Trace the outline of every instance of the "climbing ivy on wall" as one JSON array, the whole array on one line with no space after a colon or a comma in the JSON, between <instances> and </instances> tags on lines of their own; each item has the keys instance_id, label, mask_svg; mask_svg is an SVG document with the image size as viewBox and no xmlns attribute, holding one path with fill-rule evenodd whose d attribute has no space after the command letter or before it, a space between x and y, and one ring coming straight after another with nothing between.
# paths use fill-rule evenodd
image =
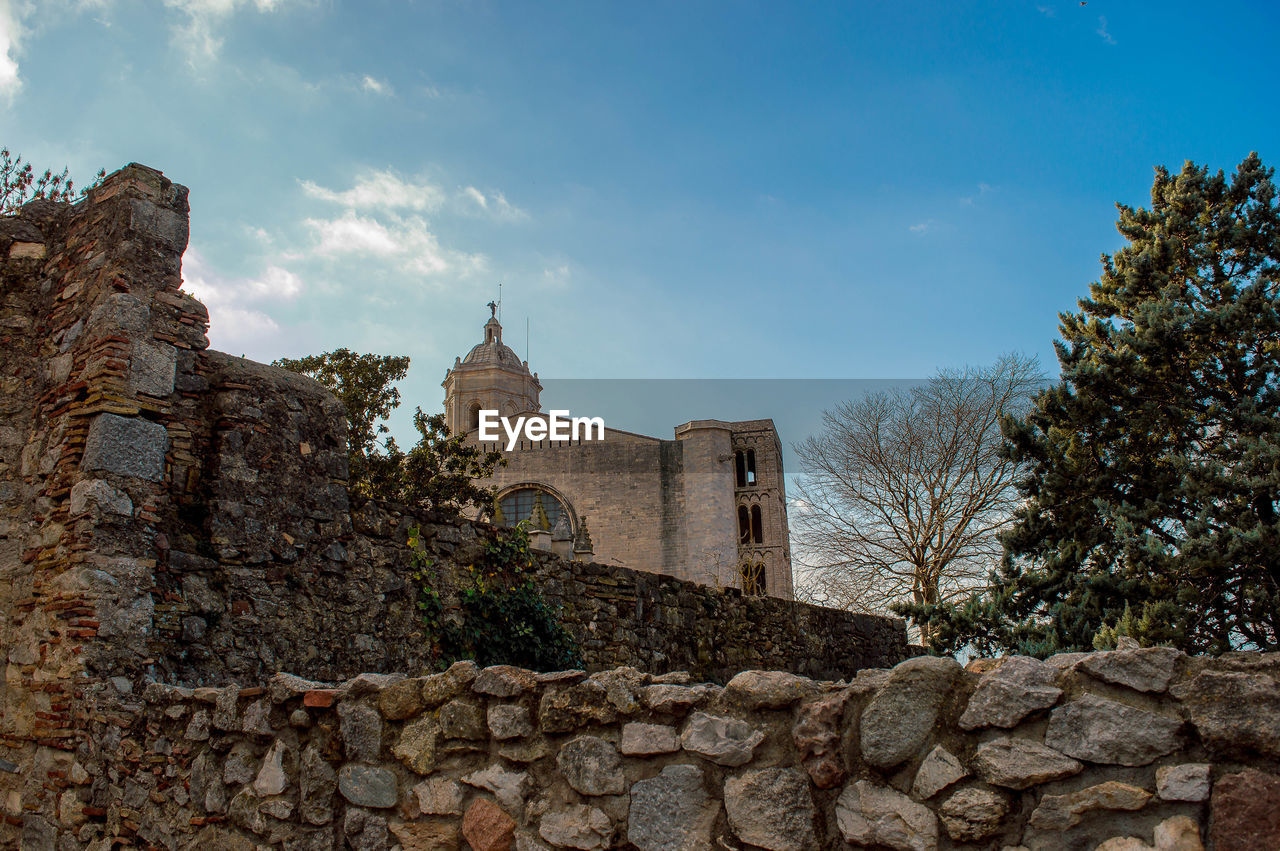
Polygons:
<instances>
[{"instance_id":1,"label":"climbing ivy on wall","mask_svg":"<svg viewBox=\"0 0 1280 851\"><path fill-rule=\"evenodd\" d=\"M446 609L439 593L440 578L433 562L428 558L418 528L411 529L409 542L413 555L412 577L418 590L417 605L437 660L442 667L467 658L482 666L508 664L539 671L579 668L583 664L577 643L559 621L557 612L542 596L530 573L533 563L527 531L521 526L499 531L498 537L488 542L480 563L468 565L465 585L458 590L459 605Z\"/></svg>"}]
</instances>

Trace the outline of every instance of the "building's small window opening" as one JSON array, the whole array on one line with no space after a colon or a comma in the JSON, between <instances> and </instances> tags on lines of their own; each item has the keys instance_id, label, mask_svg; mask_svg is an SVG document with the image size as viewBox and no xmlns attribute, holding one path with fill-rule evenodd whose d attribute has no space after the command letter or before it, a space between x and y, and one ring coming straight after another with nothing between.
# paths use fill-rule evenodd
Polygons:
<instances>
[{"instance_id":1,"label":"building's small window opening","mask_svg":"<svg viewBox=\"0 0 1280 851\"><path fill-rule=\"evenodd\" d=\"M762 517L760 505L753 505L751 508L751 534L756 544L762 543Z\"/></svg>"},{"instance_id":2,"label":"building's small window opening","mask_svg":"<svg viewBox=\"0 0 1280 851\"><path fill-rule=\"evenodd\" d=\"M756 470L756 461L754 449L748 449L746 453L746 485L755 485L757 481Z\"/></svg>"},{"instance_id":3,"label":"building's small window opening","mask_svg":"<svg viewBox=\"0 0 1280 851\"><path fill-rule=\"evenodd\" d=\"M740 543L745 544L749 543L751 534L749 514L746 506L739 506L738 512L739 530L739 537Z\"/></svg>"},{"instance_id":4,"label":"building's small window opening","mask_svg":"<svg viewBox=\"0 0 1280 851\"><path fill-rule=\"evenodd\" d=\"M740 568L743 595L748 596L762 596L766 594L764 564L757 562L755 563L743 563Z\"/></svg>"},{"instance_id":5,"label":"building's small window opening","mask_svg":"<svg viewBox=\"0 0 1280 851\"><path fill-rule=\"evenodd\" d=\"M470 430L478 429L480 424L479 421L480 417L481 405L477 402L473 402L469 408L468 413L467 428Z\"/></svg>"},{"instance_id":6,"label":"building's small window opening","mask_svg":"<svg viewBox=\"0 0 1280 851\"><path fill-rule=\"evenodd\" d=\"M747 476L744 452L738 450L735 454L736 476L738 487L745 487L747 480Z\"/></svg>"}]
</instances>

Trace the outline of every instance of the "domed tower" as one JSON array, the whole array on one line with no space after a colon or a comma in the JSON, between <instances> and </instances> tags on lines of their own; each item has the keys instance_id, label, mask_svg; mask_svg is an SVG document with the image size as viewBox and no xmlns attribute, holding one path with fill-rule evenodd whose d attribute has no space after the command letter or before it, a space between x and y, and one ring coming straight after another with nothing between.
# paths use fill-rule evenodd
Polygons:
<instances>
[{"instance_id":1,"label":"domed tower","mask_svg":"<svg viewBox=\"0 0 1280 851\"><path fill-rule=\"evenodd\" d=\"M490 302L491 317L484 326L484 340L471 349L465 358L456 359L454 367L448 371L442 385L445 390L445 409L447 426L451 434L464 434L478 428L479 410L498 410L502 416L541 410L539 395L542 388L535 373L531 373L526 362L522 362L513 350L502 342L502 327L496 317L496 303Z\"/></svg>"}]
</instances>

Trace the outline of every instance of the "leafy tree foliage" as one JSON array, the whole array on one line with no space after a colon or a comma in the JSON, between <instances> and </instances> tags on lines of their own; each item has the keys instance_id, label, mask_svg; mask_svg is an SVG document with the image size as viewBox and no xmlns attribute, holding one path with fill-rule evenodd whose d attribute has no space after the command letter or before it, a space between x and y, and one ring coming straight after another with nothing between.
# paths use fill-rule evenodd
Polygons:
<instances>
[{"instance_id":1,"label":"leafy tree foliage","mask_svg":"<svg viewBox=\"0 0 1280 851\"><path fill-rule=\"evenodd\" d=\"M912 614L933 621L938 649L952 650L971 642L980 651L1007 649L1040 654L1109 644L1118 634L1198 652L1280 648L1280 329L1280 220L1272 171L1252 153L1230 178L1188 162L1177 176L1157 168L1149 210L1119 205L1118 230L1129 243L1113 256L1102 255L1103 273L1074 313L1061 315L1061 383L1040 394L1028 418L1004 422L1011 458L1030 465L1016 524L1004 538L1006 555L991 591L958 607L917 607Z\"/></svg>"},{"instance_id":2,"label":"leafy tree foliage","mask_svg":"<svg viewBox=\"0 0 1280 851\"><path fill-rule=\"evenodd\" d=\"M37 176L32 165L19 155L15 157L7 147L0 149L0 214L9 214L31 200L44 199L62 202L74 201L79 197L75 192L73 183L65 166L61 173L54 173L49 168ZM105 171L100 169L93 184L81 192L80 197L105 177Z\"/></svg>"},{"instance_id":3,"label":"leafy tree foliage","mask_svg":"<svg viewBox=\"0 0 1280 851\"><path fill-rule=\"evenodd\" d=\"M504 463L499 452L487 452L465 442L463 436L449 436L443 414L427 415L419 408L413 418L420 440L405 453L390 435L385 420L400 403L400 393L393 383L406 377L410 357L361 354L342 348L329 352L296 359L278 359L274 365L308 376L323 384L343 403L348 415L349 487L354 494L397 501L428 509L457 511L468 506L489 507L493 498L492 490L475 485L475 479L490 475L497 464Z\"/></svg>"},{"instance_id":4,"label":"leafy tree foliage","mask_svg":"<svg viewBox=\"0 0 1280 851\"><path fill-rule=\"evenodd\" d=\"M1044 378L1034 358L1009 354L989 367L941 372L920 386L864 396L824 412L824 431L795 446L804 471L797 488L800 509L790 515L802 562L802 592L824 604L879 614L895 603L935 604L982 586L1002 555L997 533L1011 521L1018 497L1015 486L1019 465L1003 455L1000 422L1004 414L1025 410ZM928 624L921 631L928 639Z\"/></svg>"}]
</instances>

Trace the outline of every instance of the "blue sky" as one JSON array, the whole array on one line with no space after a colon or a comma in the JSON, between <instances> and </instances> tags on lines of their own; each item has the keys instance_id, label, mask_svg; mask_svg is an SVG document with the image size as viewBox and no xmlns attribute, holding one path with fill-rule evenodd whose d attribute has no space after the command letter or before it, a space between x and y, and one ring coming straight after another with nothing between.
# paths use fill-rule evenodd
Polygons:
<instances>
[{"instance_id":1,"label":"blue sky","mask_svg":"<svg viewBox=\"0 0 1280 851\"><path fill-rule=\"evenodd\" d=\"M262 360L340 347L412 355L405 400L434 409L445 369L475 342L502 280L507 341L523 355L528 317L532 368L553 378L904 378L991 360L1009 349L1038 354L1050 368L1058 311L1071 308L1099 273L1098 254L1118 248L1114 202L1145 203L1154 165L1194 160L1230 170L1252 149L1271 165L1280 160L1276 49L1280 8L1271 3L950 0L914 3L534 3L263 0L0 0L0 141L42 167L65 165L80 177L138 160L191 187L192 233L184 277L211 308L214 347Z\"/></svg>"}]
</instances>

